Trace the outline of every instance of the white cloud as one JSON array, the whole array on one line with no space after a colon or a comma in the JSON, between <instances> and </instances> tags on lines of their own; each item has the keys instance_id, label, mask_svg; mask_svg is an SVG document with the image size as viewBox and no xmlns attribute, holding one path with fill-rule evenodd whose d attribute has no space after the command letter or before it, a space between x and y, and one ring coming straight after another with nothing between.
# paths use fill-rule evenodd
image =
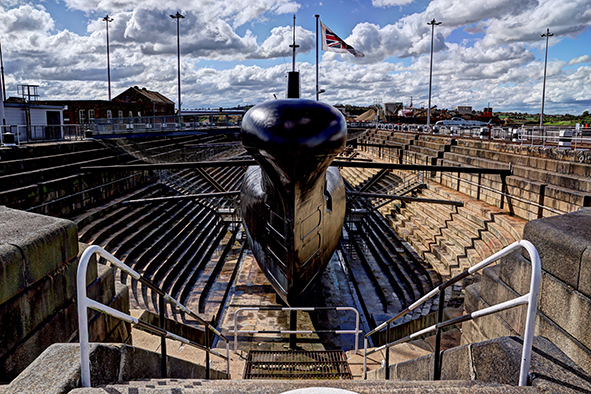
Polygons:
<instances>
[{"instance_id":1,"label":"white cloud","mask_svg":"<svg viewBox=\"0 0 591 394\"><path fill-rule=\"evenodd\" d=\"M281 57L290 57L292 53L292 49L289 47L293 42L293 29L290 25L283 27L276 27L271 30L271 34L259 47L256 54L251 55L250 58L256 58L261 59ZM299 47L297 49L297 53L307 53L315 48L315 34L298 26L296 28L296 40Z\"/></svg>"},{"instance_id":2,"label":"white cloud","mask_svg":"<svg viewBox=\"0 0 591 394\"><path fill-rule=\"evenodd\" d=\"M288 14L295 13L300 8L299 4L291 0L251 0L247 1L227 0L190 0L177 1L173 3L159 0L64 0L68 7L87 12L117 12L141 9L148 10L153 13L174 13L177 9L181 14L190 13L197 15L203 15L203 21L219 19L231 20L233 28L265 17L266 13L277 14Z\"/></svg>"},{"instance_id":3,"label":"white cloud","mask_svg":"<svg viewBox=\"0 0 591 394\"><path fill-rule=\"evenodd\" d=\"M46 33L54 29L54 22L50 15L41 7L37 8L33 7L30 5L21 5L20 7L6 10L0 14L0 34L27 34L33 32Z\"/></svg>"},{"instance_id":4,"label":"white cloud","mask_svg":"<svg viewBox=\"0 0 591 394\"><path fill-rule=\"evenodd\" d=\"M568 65L572 65L584 63L590 63L591 61L591 57L588 55L582 55L571 59L568 63Z\"/></svg>"},{"instance_id":5,"label":"white cloud","mask_svg":"<svg viewBox=\"0 0 591 394\"><path fill-rule=\"evenodd\" d=\"M540 0L538 4L523 10L514 15L505 18L491 19L486 22L486 36L482 42L487 45L496 45L513 42L532 42L542 44L543 40L540 36L548 26L555 36L550 39L550 43L555 42L562 37L575 37L589 28L589 22L591 18L591 2L587 0L574 0L570 1L556 0Z\"/></svg>"},{"instance_id":6,"label":"white cloud","mask_svg":"<svg viewBox=\"0 0 591 394\"><path fill-rule=\"evenodd\" d=\"M39 84L43 98L106 98L106 30L102 15L107 12L115 19L109 26L111 50L111 75L114 95L134 85L158 91L175 101L177 92L176 22L168 16L177 9L187 17L181 21L181 64L184 108L257 103L285 93L285 72L292 67L271 59L290 56L291 26L269 27L269 32L261 33L260 24L279 14L296 12L300 5L293 0L254 0L244 5L236 1L188 0L170 6L160 0L67 0L68 6L88 13L94 20L88 23L86 36L55 28L56 24L46 8L24 4L24 0L11 0L0 5L0 27L9 96L16 94L16 84ZM466 103L478 109L490 103L494 108L539 110L544 61L538 57L545 42L539 37L548 25L555 34L549 45L557 45L567 37L575 38L591 26L590 0L561 1L557 0L492 0L485 2L450 0L432 0L422 12L407 15L388 25L364 22L356 25L345 41L366 54L365 58L323 52L320 68L320 86L327 91L320 99L330 103L370 104L375 96L388 101L401 101L427 104L431 27L426 24L433 18L444 23L434 29L433 103L444 108ZM549 58L546 98L547 112L579 112L591 105L591 55L582 55L571 59ZM314 98L315 65L299 61L296 66L301 72L303 97ZM314 50L314 33L297 26L298 53L304 54ZM394 6L406 1L374 0L374 7ZM458 33L469 38L457 40Z\"/></svg>"},{"instance_id":7,"label":"white cloud","mask_svg":"<svg viewBox=\"0 0 591 394\"><path fill-rule=\"evenodd\" d=\"M409 4L413 2L415 0L372 0L372 5L375 7L380 7L399 6Z\"/></svg>"}]
</instances>

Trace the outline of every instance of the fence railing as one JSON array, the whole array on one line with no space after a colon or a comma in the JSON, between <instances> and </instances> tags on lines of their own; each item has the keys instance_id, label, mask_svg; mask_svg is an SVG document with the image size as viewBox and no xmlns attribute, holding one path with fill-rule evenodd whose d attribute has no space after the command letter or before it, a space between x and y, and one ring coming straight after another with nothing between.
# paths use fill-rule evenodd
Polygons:
<instances>
[{"instance_id":1,"label":"fence railing","mask_svg":"<svg viewBox=\"0 0 591 394\"><path fill-rule=\"evenodd\" d=\"M84 131L84 125L72 124L64 124L60 125L0 125L0 144L4 145L9 144L19 145L25 143L52 141L65 140L82 140L85 138Z\"/></svg>"},{"instance_id":2,"label":"fence railing","mask_svg":"<svg viewBox=\"0 0 591 394\"><path fill-rule=\"evenodd\" d=\"M360 328L360 316L358 311L352 307L270 307L246 307L238 308L234 313L234 352L238 351L238 333L249 334L290 334L290 348L295 347L296 340L295 335L300 334L326 333L337 334L355 334L355 352L358 353L358 336L362 331ZM297 311L304 311L308 312L321 311L352 311L356 314L355 330L296 330L295 325ZM237 323L237 316L240 312L249 310L264 311L290 311L290 330L238 330Z\"/></svg>"},{"instance_id":3,"label":"fence railing","mask_svg":"<svg viewBox=\"0 0 591 394\"><path fill-rule=\"evenodd\" d=\"M441 333L442 329L450 326L498 312L521 305L528 304L526 322L524 333L519 382L520 386L526 386L530 363L541 276L541 262L537 251L533 244L525 239L512 244L435 288L392 318L383 323L365 335L364 342L364 353L363 378L367 379L367 356L385 349L385 377L389 380L389 348L396 345L416 338L431 332L436 331L434 358L434 369L433 380L439 380L441 376ZM525 249L528 253L532 267L529 293L519 297L443 322L444 297L446 288L486 267L494 262L520 248ZM439 293L439 299L437 323L398 340L390 343L390 326L393 322L419 306ZM368 351L368 337L387 327L386 338L386 344Z\"/></svg>"},{"instance_id":4,"label":"fence railing","mask_svg":"<svg viewBox=\"0 0 591 394\"><path fill-rule=\"evenodd\" d=\"M78 313L82 387L90 387L91 383L90 376L89 345L88 315L87 310L89 308L106 314L137 326L143 330L161 337L161 371L162 377L166 378L166 344L165 339L169 338L205 351L206 355L205 365L206 371L206 380L210 375L210 366L209 357L210 353L226 360L227 375L230 376L229 339L218 331L217 329L159 288L150 281L125 264L108 252L96 245L92 245L85 250L80 259L77 274L77 287ZM88 298L86 292L86 273L89 261L96 253L109 262L158 294L159 300L160 327L155 326ZM205 346L165 330L164 325L165 301L169 302L205 326ZM226 356L222 355L209 347L209 331L226 341Z\"/></svg>"},{"instance_id":5,"label":"fence railing","mask_svg":"<svg viewBox=\"0 0 591 394\"><path fill-rule=\"evenodd\" d=\"M487 126L472 126L468 127L456 126L434 126L429 130L426 125L414 124L406 124L402 125L387 123L374 124L375 129L390 131L401 131L432 134L447 135L458 137L466 137L495 140L504 141L525 145L554 148L569 149L591 149L591 128L586 127L560 126L524 126L520 127L494 126L490 128Z\"/></svg>"},{"instance_id":6,"label":"fence railing","mask_svg":"<svg viewBox=\"0 0 591 394\"><path fill-rule=\"evenodd\" d=\"M481 189L489 191L498 194L501 198L501 204L506 200L509 207L512 200L518 201L532 206L538 208L538 218L543 217L543 212L546 211L556 214L561 214L568 213L546 206L539 202L535 202L512 195L505 191L499 190L485 186L480 183L482 178L478 176L479 183L472 182L459 176L453 175L448 173L440 172L440 177L444 176L450 179L455 179L457 183L456 189L459 190L460 182L476 187L477 194L476 199L480 200ZM384 144L379 147L363 146L366 151L382 159L392 162L398 162L406 164L418 164L405 158L405 156L398 153L394 154L391 153L388 145ZM417 178L421 179L422 183L428 184L429 180L421 171L414 170L413 172L417 174ZM398 151L398 147L392 147L392 150ZM564 141L565 137L559 137ZM504 208L503 204L500 208ZM436 172L430 172L433 174Z\"/></svg>"}]
</instances>

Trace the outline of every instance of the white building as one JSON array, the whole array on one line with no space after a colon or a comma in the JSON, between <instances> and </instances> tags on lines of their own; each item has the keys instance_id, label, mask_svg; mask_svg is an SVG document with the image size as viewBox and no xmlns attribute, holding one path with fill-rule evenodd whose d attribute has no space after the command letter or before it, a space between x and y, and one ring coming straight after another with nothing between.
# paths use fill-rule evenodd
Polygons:
<instances>
[{"instance_id":1,"label":"white building","mask_svg":"<svg viewBox=\"0 0 591 394\"><path fill-rule=\"evenodd\" d=\"M22 142L40 140L63 139L63 106L57 106L29 104L18 99L11 99L4 102L4 107L6 123L5 132L10 132L15 134L15 140Z\"/></svg>"},{"instance_id":2,"label":"white building","mask_svg":"<svg viewBox=\"0 0 591 394\"><path fill-rule=\"evenodd\" d=\"M456 106L455 109L458 114L463 115L468 115L472 114L472 107L470 106Z\"/></svg>"}]
</instances>

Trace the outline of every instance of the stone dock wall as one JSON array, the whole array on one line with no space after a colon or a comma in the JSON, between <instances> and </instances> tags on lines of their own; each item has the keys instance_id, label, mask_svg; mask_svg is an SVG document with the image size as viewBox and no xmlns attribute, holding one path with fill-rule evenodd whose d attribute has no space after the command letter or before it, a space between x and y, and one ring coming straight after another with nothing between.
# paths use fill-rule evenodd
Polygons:
<instances>
[{"instance_id":1,"label":"stone dock wall","mask_svg":"<svg viewBox=\"0 0 591 394\"><path fill-rule=\"evenodd\" d=\"M591 315L591 209L585 207L579 211L563 215L531 221L525 227L523 238L532 242L538 251L542 265L542 275L535 335L543 336L549 339L589 374L591 370L591 333L589 326ZM464 307L468 313L528 293L531 273L531 267L527 253L516 252L502 259L499 265L484 269L481 282L467 287ZM463 324L462 343L472 343L505 335L523 335L526 312L525 305Z\"/></svg>"},{"instance_id":2,"label":"stone dock wall","mask_svg":"<svg viewBox=\"0 0 591 394\"><path fill-rule=\"evenodd\" d=\"M76 225L70 221L21 211L5 207L0 207L0 294L0 382L10 382L52 343L76 341L78 328L76 300L76 277L79 255L85 245L79 245ZM87 292L91 298L125 312L129 312L129 297L127 287L115 282L114 270L95 261L91 262L87 274ZM130 328L126 323L90 312L90 340L94 342L108 341L119 342L131 341Z\"/></svg>"},{"instance_id":3,"label":"stone dock wall","mask_svg":"<svg viewBox=\"0 0 591 394\"><path fill-rule=\"evenodd\" d=\"M435 135L407 133L378 130L371 130L360 140L375 146L361 148L368 156L384 161L398 163L512 169L512 175L504 176L493 174L457 174L426 171L424 180L428 186L415 194L419 197L460 201L464 203L464 207L436 206L424 203L395 203L389 206L393 225L405 239L443 276L453 275L475 264L507 245L522 237L524 226L528 221L575 211L581 207L591 206L591 153L587 151L563 150L553 148L535 147L503 142Z\"/></svg>"}]
</instances>

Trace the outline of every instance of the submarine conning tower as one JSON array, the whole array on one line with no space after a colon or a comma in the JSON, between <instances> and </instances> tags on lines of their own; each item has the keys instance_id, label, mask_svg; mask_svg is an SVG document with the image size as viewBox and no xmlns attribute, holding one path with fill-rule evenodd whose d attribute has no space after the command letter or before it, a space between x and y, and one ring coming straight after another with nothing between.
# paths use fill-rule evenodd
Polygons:
<instances>
[{"instance_id":1,"label":"submarine conning tower","mask_svg":"<svg viewBox=\"0 0 591 394\"><path fill-rule=\"evenodd\" d=\"M338 169L329 167L331 162L345 148L347 133L346 122L342 114L332 106L314 101L302 99L286 99L266 102L251 108L242 121L242 141L245 148L254 158L261 167L250 167L243 178L241 202L243 219L250 245L257 262L277 292L286 303L293 306L301 303L320 276L337 246L344 218L346 204L344 183Z\"/></svg>"}]
</instances>

